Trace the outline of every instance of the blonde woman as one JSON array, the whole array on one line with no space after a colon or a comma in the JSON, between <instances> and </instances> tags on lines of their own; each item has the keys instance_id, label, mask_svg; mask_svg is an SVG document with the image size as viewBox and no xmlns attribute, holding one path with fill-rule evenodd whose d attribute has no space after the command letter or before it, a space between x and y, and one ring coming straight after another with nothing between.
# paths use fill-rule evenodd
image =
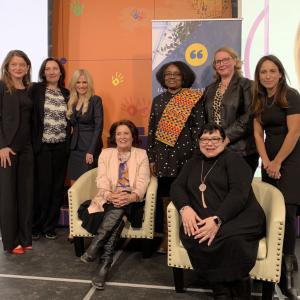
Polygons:
<instances>
[{"instance_id":1,"label":"blonde woman","mask_svg":"<svg viewBox=\"0 0 300 300\"><path fill-rule=\"evenodd\" d=\"M241 155L252 169L253 175L258 165L258 155L255 144L252 127L252 117L250 109L251 97L251 81L243 77L241 70L242 63L234 49L227 47L222 47L216 51L214 55L213 66L215 73L215 81L206 87L204 94L205 116L206 122L219 124L225 130L226 136L225 142L231 150Z\"/></svg>"},{"instance_id":2,"label":"blonde woman","mask_svg":"<svg viewBox=\"0 0 300 300\"><path fill-rule=\"evenodd\" d=\"M103 108L101 98L98 96L94 95L94 89L92 77L87 70L81 69L77 69L74 73L71 79L70 86L70 99L68 103L67 113L67 117L70 121L73 131L70 147L71 151L68 165L67 178L71 180L71 184L85 172L97 166L97 159L101 151L103 144L102 144L103 116Z\"/></svg>"}]
</instances>

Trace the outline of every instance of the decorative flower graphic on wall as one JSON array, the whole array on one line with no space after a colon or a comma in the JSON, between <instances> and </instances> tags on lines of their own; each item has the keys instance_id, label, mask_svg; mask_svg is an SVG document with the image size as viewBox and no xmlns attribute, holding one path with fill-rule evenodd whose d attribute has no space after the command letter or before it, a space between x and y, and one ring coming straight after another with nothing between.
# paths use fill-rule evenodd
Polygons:
<instances>
[{"instance_id":1,"label":"decorative flower graphic on wall","mask_svg":"<svg viewBox=\"0 0 300 300\"><path fill-rule=\"evenodd\" d=\"M124 77L121 73L117 72L116 71L115 75L112 76L112 84L115 86L117 86L124 82Z\"/></svg>"},{"instance_id":2,"label":"decorative flower graphic on wall","mask_svg":"<svg viewBox=\"0 0 300 300\"><path fill-rule=\"evenodd\" d=\"M149 112L150 107L150 103L145 100L144 98L139 98L127 97L123 99L121 103L121 110L125 112L130 116L138 116L147 117Z\"/></svg>"},{"instance_id":3,"label":"decorative flower graphic on wall","mask_svg":"<svg viewBox=\"0 0 300 300\"><path fill-rule=\"evenodd\" d=\"M84 5L80 3L80 0L75 0L74 2L70 4L71 9L75 16L81 16L83 12L84 8Z\"/></svg>"}]
</instances>

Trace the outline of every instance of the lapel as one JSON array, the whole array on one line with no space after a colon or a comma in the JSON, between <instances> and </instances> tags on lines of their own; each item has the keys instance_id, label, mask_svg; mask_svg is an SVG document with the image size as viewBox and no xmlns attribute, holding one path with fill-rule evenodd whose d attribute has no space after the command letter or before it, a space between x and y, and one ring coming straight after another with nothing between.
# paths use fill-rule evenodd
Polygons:
<instances>
[{"instance_id":1,"label":"lapel","mask_svg":"<svg viewBox=\"0 0 300 300\"><path fill-rule=\"evenodd\" d=\"M133 146L131 149L131 155L129 160L128 161L128 165L129 179L130 187L132 187L134 186L134 182L136 175L136 168L137 156L136 158L137 152L136 150Z\"/></svg>"},{"instance_id":2,"label":"lapel","mask_svg":"<svg viewBox=\"0 0 300 300\"><path fill-rule=\"evenodd\" d=\"M39 104L38 102L39 108L39 114L41 119L43 120L44 116L44 110L45 100L46 86L45 84L41 84L41 88L39 90L39 97L38 95Z\"/></svg>"},{"instance_id":3,"label":"lapel","mask_svg":"<svg viewBox=\"0 0 300 300\"><path fill-rule=\"evenodd\" d=\"M236 88L236 84L238 80L239 77L235 74L234 74L230 81L229 85L225 92L223 96L222 102L226 102L227 97L228 98L231 98L232 94L232 91Z\"/></svg>"},{"instance_id":4,"label":"lapel","mask_svg":"<svg viewBox=\"0 0 300 300\"><path fill-rule=\"evenodd\" d=\"M111 180L114 188L116 187L118 179L119 166L118 153L117 149L115 148L112 154L111 160L108 167L110 169L111 175ZM131 149L131 155L127 163L129 175L129 179L130 187L133 187L134 185L136 174L137 151L133 146ZM116 167L111 167L114 166Z\"/></svg>"}]
</instances>

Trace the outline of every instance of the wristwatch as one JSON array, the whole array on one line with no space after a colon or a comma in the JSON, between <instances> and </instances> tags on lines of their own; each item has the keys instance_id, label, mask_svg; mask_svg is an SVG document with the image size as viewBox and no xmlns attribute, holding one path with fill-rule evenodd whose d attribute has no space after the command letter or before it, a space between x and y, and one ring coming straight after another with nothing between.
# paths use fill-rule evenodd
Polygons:
<instances>
[{"instance_id":1,"label":"wristwatch","mask_svg":"<svg viewBox=\"0 0 300 300\"><path fill-rule=\"evenodd\" d=\"M222 224L222 221L220 217L216 216L214 217L214 221L219 228Z\"/></svg>"}]
</instances>

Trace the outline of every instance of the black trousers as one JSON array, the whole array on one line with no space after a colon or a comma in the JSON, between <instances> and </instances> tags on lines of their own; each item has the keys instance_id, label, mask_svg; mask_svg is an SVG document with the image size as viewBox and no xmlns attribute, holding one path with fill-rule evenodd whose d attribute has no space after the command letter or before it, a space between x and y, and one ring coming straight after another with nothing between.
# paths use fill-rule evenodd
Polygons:
<instances>
[{"instance_id":1,"label":"black trousers","mask_svg":"<svg viewBox=\"0 0 300 300\"><path fill-rule=\"evenodd\" d=\"M36 178L35 183L35 197L34 202L33 225L32 230L33 234L54 232L59 218L60 208L63 202L64 192L64 187L67 159L67 153L66 142L51 144L43 143L40 152L37 154L35 163L35 174Z\"/></svg>"},{"instance_id":2,"label":"black trousers","mask_svg":"<svg viewBox=\"0 0 300 300\"><path fill-rule=\"evenodd\" d=\"M20 244L25 247L32 244L31 236L32 218L33 192L33 166L34 162L32 149L32 145L26 145L22 150L18 151L15 156L11 156L12 166L4 168L0 167L0 225L4 250L10 251Z\"/></svg>"},{"instance_id":3,"label":"black trousers","mask_svg":"<svg viewBox=\"0 0 300 300\"><path fill-rule=\"evenodd\" d=\"M295 254L296 236L296 219L298 206L296 205L290 204L286 204L286 216L285 231L283 247L283 253L286 254L291 255Z\"/></svg>"}]
</instances>

